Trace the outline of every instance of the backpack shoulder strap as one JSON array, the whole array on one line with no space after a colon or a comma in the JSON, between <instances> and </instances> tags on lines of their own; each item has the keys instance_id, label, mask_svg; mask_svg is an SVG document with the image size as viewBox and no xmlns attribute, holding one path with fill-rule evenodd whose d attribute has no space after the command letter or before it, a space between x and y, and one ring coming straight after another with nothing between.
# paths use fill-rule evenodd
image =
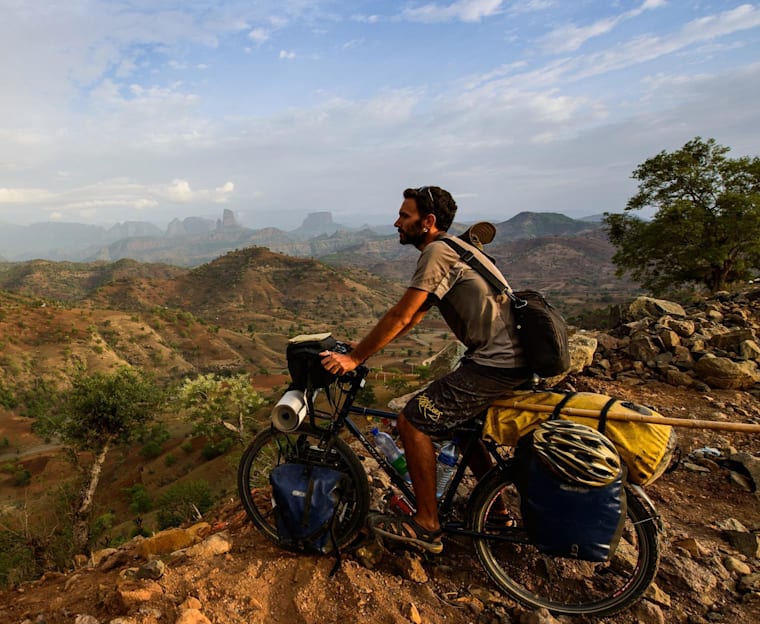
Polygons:
<instances>
[{"instance_id":1,"label":"backpack shoulder strap","mask_svg":"<svg viewBox=\"0 0 760 624\"><path fill-rule=\"evenodd\" d=\"M519 301L512 291L512 289L506 284L481 262L471 250L467 249L452 237L445 237L437 240L445 243L459 254L461 260L465 262L474 270L483 277L490 286L500 295L506 295L514 302Z\"/></svg>"}]
</instances>

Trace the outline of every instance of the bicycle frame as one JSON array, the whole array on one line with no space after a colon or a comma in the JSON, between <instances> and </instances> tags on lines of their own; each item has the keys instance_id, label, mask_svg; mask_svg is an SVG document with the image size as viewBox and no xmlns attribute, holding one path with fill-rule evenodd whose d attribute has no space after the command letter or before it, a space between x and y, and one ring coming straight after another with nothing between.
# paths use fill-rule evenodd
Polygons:
<instances>
[{"instance_id":1,"label":"bicycle frame","mask_svg":"<svg viewBox=\"0 0 760 624\"><path fill-rule=\"evenodd\" d=\"M502 457L498 452L496 443L481 438L482 423L474 421L457 428L454 433L460 442L461 457L446 493L438 503L438 508L442 530L447 533L522 543L529 543L527 537L513 530L506 534L482 533L465 529L464 523L450 520L455 496L458 488L464 477L470 459L482 440L495 464L490 470L499 470L507 468L509 460ZM386 419L395 423L398 417L396 413L354 405L354 401L358 392L364 385L369 369L361 365L355 370L342 405L333 418L332 425L325 431L334 436L344 426L360 443L388 476L393 484L412 505L416 507L416 501L413 490L407 482L401 477L388 460L362 432L358 426L351 418L352 414L360 416Z\"/></svg>"},{"instance_id":2,"label":"bicycle frame","mask_svg":"<svg viewBox=\"0 0 760 624\"><path fill-rule=\"evenodd\" d=\"M618 612L642 596L655 577L660 554L657 531L663 527L652 502L638 486L625 484L627 502L621 539L628 545L605 561L576 560L570 551L562 551L557 555L544 553L541 543L531 541L532 522L523 517L526 509L514 484L520 477L516 461L506 448L493 441L483 439L481 419L472 419L450 433L461 450L461 456L447 491L437 505L442 530L448 534L471 538L474 551L487 574L502 591L526 606L547 608L553 613L572 615L583 614L606 616ZM370 371L362 366L340 378L325 392L329 408L322 405L315 409L311 387L306 390L309 420L300 431L281 432L272 427L259 433L244 453L238 469L238 490L248 515L267 538L284 547L274 522L271 503L267 499L267 485L263 477L284 461L323 462L350 475L354 488L349 488L341 516L343 545L351 543L360 532L371 504L371 489L362 460L371 456L390 481L390 491L401 494L411 506L416 507L414 491L375 445L360 417L397 422L397 413L353 404ZM470 489L470 467L478 482L462 499L458 490ZM356 439L366 452L347 444L348 436ZM489 471L485 454L491 458Z\"/></svg>"}]
</instances>

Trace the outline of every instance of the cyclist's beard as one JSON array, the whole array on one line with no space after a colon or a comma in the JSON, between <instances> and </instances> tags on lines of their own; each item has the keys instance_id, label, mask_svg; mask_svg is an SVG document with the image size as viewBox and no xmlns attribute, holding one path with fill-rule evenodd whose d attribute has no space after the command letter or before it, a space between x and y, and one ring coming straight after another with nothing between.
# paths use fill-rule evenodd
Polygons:
<instances>
[{"instance_id":1,"label":"cyclist's beard","mask_svg":"<svg viewBox=\"0 0 760 624\"><path fill-rule=\"evenodd\" d=\"M422 222L419 218L408 230L404 230L398 227L399 238L400 244L405 245L409 244L416 247L424 241L427 235L423 230Z\"/></svg>"}]
</instances>

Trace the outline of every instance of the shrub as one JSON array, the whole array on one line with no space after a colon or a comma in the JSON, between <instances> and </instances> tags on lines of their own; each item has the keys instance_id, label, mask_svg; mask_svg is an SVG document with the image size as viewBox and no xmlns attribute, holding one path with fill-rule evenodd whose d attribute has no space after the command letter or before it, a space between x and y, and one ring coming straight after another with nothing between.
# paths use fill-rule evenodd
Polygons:
<instances>
[{"instance_id":1,"label":"shrub","mask_svg":"<svg viewBox=\"0 0 760 624\"><path fill-rule=\"evenodd\" d=\"M213 502L209 484L205 481L188 481L170 486L164 494L157 499L158 514L157 519L160 530L181 525L184 522L196 518L198 514L202 514L209 510Z\"/></svg>"},{"instance_id":2,"label":"shrub","mask_svg":"<svg viewBox=\"0 0 760 624\"><path fill-rule=\"evenodd\" d=\"M140 450L140 454L147 459L153 459L157 457L161 454L162 447L160 443L154 440L151 440L144 445Z\"/></svg>"},{"instance_id":3,"label":"shrub","mask_svg":"<svg viewBox=\"0 0 760 624\"><path fill-rule=\"evenodd\" d=\"M168 429L164 423L155 423L141 439L146 444L140 449L140 454L148 459L152 459L159 456L162 449L163 443L170 439L171 436Z\"/></svg>"},{"instance_id":4,"label":"shrub","mask_svg":"<svg viewBox=\"0 0 760 624\"><path fill-rule=\"evenodd\" d=\"M24 469L18 469L14 474L14 485L18 487L22 487L28 485L31 481L31 474L28 470Z\"/></svg>"},{"instance_id":5,"label":"shrub","mask_svg":"<svg viewBox=\"0 0 760 624\"><path fill-rule=\"evenodd\" d=\"M129 488L124 488L124 492L130 496L130 501L129 508L132 513L139 514L150 512L153 506L152 500L145 487L143 484L136 484Z\"/></svg>"},{"instance_id":6,"label":"shrub","mask_svg":"<svg viewBox=\"0 0 760 624\"><path fill-rule=\"evenodd\" d=\"M201 451L201 455L204 460L208 461L222 455L230 449L234 445L235 441L233 438L227 437L214 442L210 442L205 445Z\"/></svg>"},{"instance_id":7,"label":"shrub","mask_svg":"<svg viewBox=\"0 0 760 624\"><path fill-rule=\"evenodd\" d=\"M35 561L33 549L23 537L11 531L0 531L0 585L7 586L25 581L31 580L38 577L41 571Z\"/></svg>"},{"instance_id":8,"label":"shrub","mask_svg":"<svg viewBox=\"0 0 760 624\"><path fill-rule=\"evenodd\" d=\"M113 528L115 516L112 512L108 512L95 519L90 528L90 537L93 542L97 540Z\"/></svg>"},{"instance_id":9,"label":"shrub","mask_svg":"<svg viewBox=\"0 0 760 624\"><path fill-rule=\"evenodd\" d=\"M13 392L10 388L6 387L4 383L0 380L0 405L8 409L14 409L18 404L15 396Z\"/></svg>"}]
</instances>

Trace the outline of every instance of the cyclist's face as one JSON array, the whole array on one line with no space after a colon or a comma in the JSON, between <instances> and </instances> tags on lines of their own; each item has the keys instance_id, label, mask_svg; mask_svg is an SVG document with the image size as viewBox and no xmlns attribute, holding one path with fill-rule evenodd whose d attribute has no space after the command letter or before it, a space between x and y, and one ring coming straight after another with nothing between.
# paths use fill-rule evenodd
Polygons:
<instances>
[{"instance_id":1,"label":"cyclist's face","mask_svg":"<svg viewBox=\"0 0 760 624\"><path fill-rule=\"evenodd\" d=\"M399 211L399 216L393 225L398 229L400 243L403 245L410 244L416 246L425 241L427 233L424 230L424 226L421 219L414 199L408 198L403 201Z\"/></svg>"}]
</instances>

